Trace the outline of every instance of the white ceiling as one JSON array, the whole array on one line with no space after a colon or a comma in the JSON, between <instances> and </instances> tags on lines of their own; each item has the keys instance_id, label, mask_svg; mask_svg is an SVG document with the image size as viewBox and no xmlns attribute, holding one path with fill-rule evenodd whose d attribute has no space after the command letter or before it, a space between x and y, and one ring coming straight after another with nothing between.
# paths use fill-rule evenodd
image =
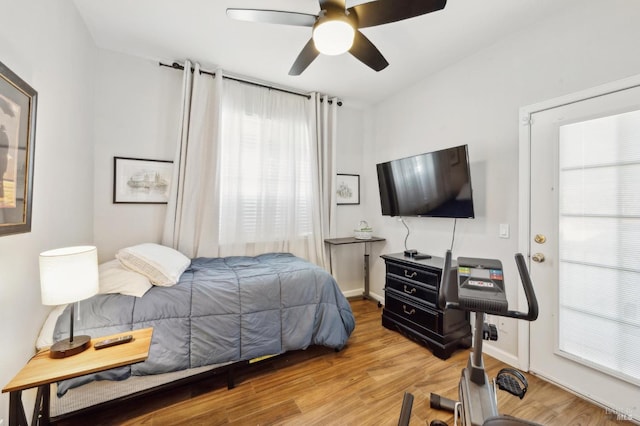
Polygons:
<instances>
[{"instance_id":1,"label":"white ceiling","mask_svg":"<svg viewBox=\"0 0 640 426\"><path fill-rule=\"evenodd\" d=\"M226 17L227 7L281 10L317 14L320 9L316 0L73 0L98 46L110 50L169 63L187 58L200 62L205 70L220 67L229 73L304 91L319 91L358 103L375 103L474 53L517 31L551 15L577 0L449 0L444 10L411 19L362 30L391 64L381 72L375 72L347 53L339 56L320 56L299 76L289 76L287 72L312 33L309 28L235 21ZM347 1L348 7L364 1Z\"/></svg>"}]
</instances>

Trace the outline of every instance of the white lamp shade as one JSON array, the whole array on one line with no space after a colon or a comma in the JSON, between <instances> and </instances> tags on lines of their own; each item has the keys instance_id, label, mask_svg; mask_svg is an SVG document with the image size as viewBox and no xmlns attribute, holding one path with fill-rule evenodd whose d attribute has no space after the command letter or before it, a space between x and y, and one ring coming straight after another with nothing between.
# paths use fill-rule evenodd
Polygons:
<instances>
[{"instance_id":1,"label":"white lamp shade","mask_svg":"<svg viewBox=\"0 0 640 426\"><path fill-rule=\"evenodd\" d=\"M58 305L76 302L90 297L98 293L99 285L97 250L95 246L77 246L46 251L40 254L39 260L40 270L41 296L43 305Z\"/></svg>"},{"instance_id":2,"label":"white lamp shade","mask_svg":"<svg viewBox=\"0 0 640 426\"><path fill-rule=\"evenodd\" d=\"M327 20L314 27L312 36L316 49L320 52L327 55L338 55L346 52L352 47L355 34L354 28L345 20Z\"/></svg>"}]
</instances>

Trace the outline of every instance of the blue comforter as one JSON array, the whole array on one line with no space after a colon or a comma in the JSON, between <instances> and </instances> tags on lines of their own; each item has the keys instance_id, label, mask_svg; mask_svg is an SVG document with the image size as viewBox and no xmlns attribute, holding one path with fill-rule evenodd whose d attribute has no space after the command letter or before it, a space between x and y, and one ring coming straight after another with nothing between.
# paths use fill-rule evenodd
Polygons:
<instances>
[{"instance_id":1,"label":"blue comforter","mask_svg":"<svg viewBox=\"0 0 640 426\"><path fill-rule=\"evenodd\" d=\"M77 310L74 333L96 337L153 326L153 336L148 359L144 362L58 383L58 394L62 395L70 388L95 380L121 380L133 375L156 374L214 364L246 360L265 355L278 354L291 350L304 349L311 345L321 345L341 350L356 325L350 306L331 275L321 268L288 253L271 253L253 257L196 258L182 275L178 283L170 287L153 287L141 298L116 294L98 295L81 302ZM54 341L68 337L69 317L67 312L59 317L54 334Z\"/></svg>"}]
</instances>

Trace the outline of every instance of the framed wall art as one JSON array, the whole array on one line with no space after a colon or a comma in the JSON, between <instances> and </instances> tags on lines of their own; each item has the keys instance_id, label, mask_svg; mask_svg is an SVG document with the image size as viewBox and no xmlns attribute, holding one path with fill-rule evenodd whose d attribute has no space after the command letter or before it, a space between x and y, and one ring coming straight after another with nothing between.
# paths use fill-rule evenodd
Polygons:
<instances>
[{"instance_id":1,"label":"framed wall art","mask_svg":"<svg viewBox=\"0 0 640 426\"><path fill-rule=\"evenodd\" d=\"M30 232L31 226L35 136L37 92L0 61L0 236L5 235Z\"/></svg>"},{"instance_id":2,"label":"framed wall art","mask_svg":"<svg viewBox=\"0 0 640 426\"><path fill-rule=\"evenodd\" d=\"M336 189L337 205L355 205L360 204L360 176L352 174L337 174Z\"/></svg>"},{"instance_id":3,"label":"framed wall art","mask_svg":"<svg viewBox=\"0 0 640 426\"><path fill-rule=\"evenodd\" d=\"M173 161L143 159L122 157L114 157L114 170L113 203L135 203L158 204L167 203L168 201L170 187L173 170Z\"/></svg>"}]
</instances>

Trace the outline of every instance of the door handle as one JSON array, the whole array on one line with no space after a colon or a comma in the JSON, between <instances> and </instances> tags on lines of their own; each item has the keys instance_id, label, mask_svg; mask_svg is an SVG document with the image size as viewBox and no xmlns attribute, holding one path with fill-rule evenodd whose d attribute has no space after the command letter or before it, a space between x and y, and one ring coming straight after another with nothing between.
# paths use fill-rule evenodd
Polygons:
<instances>
[{"instance_id":1,"label":"door handle","mask_svg":"<svg viewBox=\"0 0 640 426\"><path fill-rule=\"evenodd\" d=\"M535 253L534 255L533 253L532 259L534 262L541 263L545 261L545 257L543 253Z\"/></svg>"}]
</instances>

